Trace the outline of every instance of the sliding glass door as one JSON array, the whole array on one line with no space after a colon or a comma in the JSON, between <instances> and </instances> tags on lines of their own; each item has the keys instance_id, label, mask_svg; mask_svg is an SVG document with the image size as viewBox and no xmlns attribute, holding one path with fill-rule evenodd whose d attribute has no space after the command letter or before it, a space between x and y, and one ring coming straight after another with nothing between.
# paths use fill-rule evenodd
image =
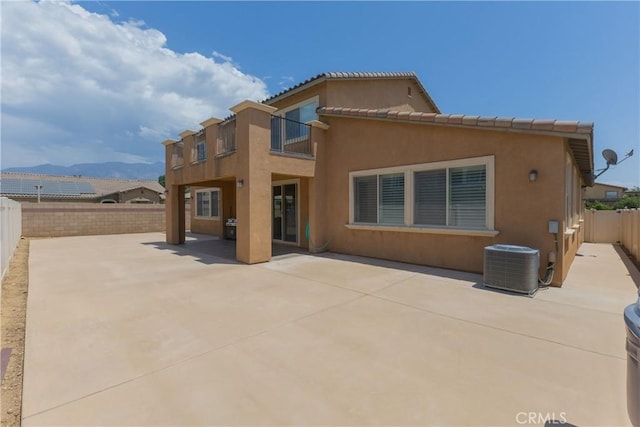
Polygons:
<instances>
[{"instance_id":1,"label":"sliding glass door","mask_svg":"<svg viewBox=\"0 0 640 427\"><path fill-rule=\"evenodd\" d=\"M273 185L272 190L272 221L273 239L275 240L294 243L298 243L298 221L297 198L297 183L280 184Z\"/></svg>"}]
</instances>

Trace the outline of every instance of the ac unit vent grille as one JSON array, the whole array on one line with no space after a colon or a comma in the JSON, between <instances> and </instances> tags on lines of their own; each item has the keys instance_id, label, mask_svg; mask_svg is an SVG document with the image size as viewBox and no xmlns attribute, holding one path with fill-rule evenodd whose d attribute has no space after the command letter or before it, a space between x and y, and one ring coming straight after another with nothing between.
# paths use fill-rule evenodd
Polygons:
<instances>
[{"instance_id":1,"label":"ac unit vent grille","mask_svg":"<svg viewBox=\"0 0 640 427\"><path fill-rule=\"evenodd\" d=\"M538 285L539 251L531 248L513 245L492 245L484 248L484 286L533 295L537 291Z\"/></svg>"}]
</instances>

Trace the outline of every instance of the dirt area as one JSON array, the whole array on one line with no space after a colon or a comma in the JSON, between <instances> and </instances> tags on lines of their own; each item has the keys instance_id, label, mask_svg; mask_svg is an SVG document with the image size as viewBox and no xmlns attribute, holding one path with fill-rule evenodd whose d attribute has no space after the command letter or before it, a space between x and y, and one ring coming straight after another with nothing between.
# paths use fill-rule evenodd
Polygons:
<instances>
[{"instance_id":1,"label":"dirt area","mask_svg":"<svg viewBox=\"0 0 640 427\"><path fill-rule=\"evenodd\" d=\"M2 282L2 293L0 314L1 328L1 342L3 366L8 356L8 361L2 382L1 393L1 407L0 420L2 426L21 426L21 410L25 333L26 312L28 285L29 240L23 238L19 244L10 263L9 268Z\"/></svg>"}]
</instances>

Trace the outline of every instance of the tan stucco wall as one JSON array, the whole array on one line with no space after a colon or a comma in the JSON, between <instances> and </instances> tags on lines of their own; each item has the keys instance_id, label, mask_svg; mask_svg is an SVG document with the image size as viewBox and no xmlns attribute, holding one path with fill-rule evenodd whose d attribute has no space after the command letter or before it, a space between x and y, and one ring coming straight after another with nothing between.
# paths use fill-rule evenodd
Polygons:
<instances>
[{"instance_id":1,"label":"tan stucco wall","mask_svg":"<svg viewBox=\"0 0 640 427\"><path fill-rule=\"evenodd\" d=\"M401 111L410 111L433 112L415 82L410 79L403 80L331 80L327 84L326 106L367 108L371 109L382 108ZM411 95L407 95L410 87Z\"/></svg>"},{"instance_id":2,"label":"tan stucco wall","mask_svg":"<svg viewBox=\"0 0 640 427\"><path fill-rule=\"evenodd\" d=\"M213 235L224 238L224 226L227 220L231 217L235 217L235 182L225 181L212 181L203 186L194 186L190 187L192 196L190 203L190 224L192 232ZM221 217L219 220L213 219L196 218L196 191L205 188L220 188L222 205L221 208Z\"/></svg>"},{"instance_id":3,"label":"tan stucco wall","mask_svg":"<svg viewBox=\"0 0 640 427\"><path fill-rule=\"evenodd\" d=\"M541 254L541 267L546 266L548 252L554 251L553 236L548 233L548 220L554 219L562 222L564 215L563 189L564 185L564 143L563 138L481 130L472 130L356 119L326 118L331 127L327 134L327 213L327 236L331 241L329 250L428 265L478 272L483 270L483 247L498 243L522 245L539 249ZM386 231L351 230L345 227L349 220L349 172L386 167L477 157L495 155L495 228L500 233L494 237L466 236ZM538 170L538 181L531 183L528 179L530 169ZM563 263L560 258L560 272Z\"/></svg>"},{"instance_id":4,"label":"tan stucco wall","mask_svg":"<svg viewBox=\"0 0 640 427\"><path fill-rule=\"evenodd\" d=\"M119 203L131 203L132 200L140 198L145 198L156 204L161 202L160 194L150 189L142 187L140 187L116 193L103 196L98 199L99 203L103 200L113 200Z\"/></svg>"},{"instance_id":5,"label":"tan stucco wall","mask_svg":"<svg viewBox=\"0 0 640 427\"><path fill-rule=\"evenodd\" d=\"M269 104L279 109L284 109L318 95L320 106L334 106L371 109L384 108L401 111L410 111L433 112L432 108L426 100L419 87L412 79L387 79L379 81L373 80L329 80ZM410 88L411 95L408 94Z\"/></svg>"},{"instance_id":6,"label":"tan stucco wall","mask_svg":"<svg viewBox=\"0 0 640 427\"><path fill-rule=\"evenodd\" d=\"M596 183L593 187L589 187L585 188L584 193L584 199L607 199L606 194L607 191L614 191L617 193L617 197L620 198L624 195L624 188L622 187ZM615 198L612 199L615 200Z\"/></svg>"}]
</instances>

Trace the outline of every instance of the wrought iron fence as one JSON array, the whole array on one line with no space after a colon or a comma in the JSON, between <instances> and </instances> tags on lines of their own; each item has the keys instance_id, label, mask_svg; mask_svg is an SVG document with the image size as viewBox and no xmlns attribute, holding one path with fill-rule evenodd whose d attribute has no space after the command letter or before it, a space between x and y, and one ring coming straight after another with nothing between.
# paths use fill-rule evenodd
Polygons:
<instances>
[{"instance_id":1,"label":"wrought iron fence","mask_svg":"<svg viewBox=\"0 0 640 427\"><path fill-rule=\"evenodd\" d=\"M271 121L271 151L279 153L308 157L313 157L313 152L311 140L311 126L307 124L277 116L272 116Z\"/></svg>"},{"instance_id":2,"label":"wrought iron fence","mask_svg":"<svg viewBox=\"0 0 640 427\"><path fill-rule=\"evenodd\" d=\"M218 156L228 154L236 151L236 120L235 116L223 122L218 125L217 151L216 152Z\"/></svg>"}]
</instances>

